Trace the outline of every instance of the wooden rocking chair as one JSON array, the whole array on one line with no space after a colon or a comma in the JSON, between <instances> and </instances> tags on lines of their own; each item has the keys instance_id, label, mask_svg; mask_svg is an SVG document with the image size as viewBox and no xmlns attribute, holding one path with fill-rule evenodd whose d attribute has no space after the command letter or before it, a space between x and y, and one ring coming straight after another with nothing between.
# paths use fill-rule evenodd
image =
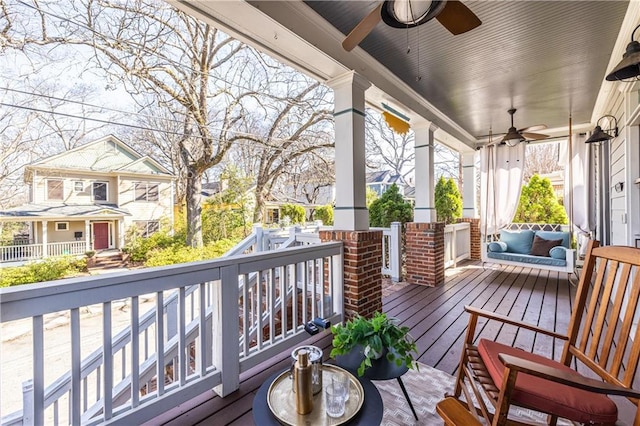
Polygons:
<instances>
[{"instance_id":1,"label":"wooden rocking chair","mask_svg":"<svg viewBox=\"0 0 640 426\"><path fill-rule=\"evenodd\" d=\"M474 415L481 414L490 425L527 424L510 419L509 409L512 405L548 414L548 424L555 425L559 417L578 423L597 425L615 425L618 418L617 406L607 395L622 395L635 405L634 426L640 426L640 387L635 379L640 353L639 297L640 293L640 249L614 246L600 247L597 241L590 241L584 266L579 282L567 334L563 335L513 320L507 317L467 306L470 317L454 394L457 399L464 393L465 401L476 401L477 407L469 406ZM512 325L566 341L559 362L503 344L475 337L479 317ZM571 367L577 367L581 374Z\"/></svg>"}]
</instances>

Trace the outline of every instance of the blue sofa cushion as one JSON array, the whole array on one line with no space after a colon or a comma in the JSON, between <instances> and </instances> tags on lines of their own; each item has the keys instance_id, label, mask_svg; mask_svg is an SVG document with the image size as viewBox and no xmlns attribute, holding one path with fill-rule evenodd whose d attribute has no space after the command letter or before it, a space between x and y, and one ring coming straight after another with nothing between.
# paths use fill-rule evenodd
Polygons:
<instances>
[{"instance_id":1,"label":"blue sofa cushion","mask_svg":"<svg viewBox=\"0 0 640 426\"><path fill-rule=\"evenodd\" d=\"M507 244L504 242L499 242L490 242L488 246L488 251L493 252L506 252L507 250Z\"/></svg>"},{"instance_id":2,"label":"blue sofa cushion","mask_svg":"<svg viewBox=\"0 0 640 426\"><path fill-rule=\"evenodd\" d=\"M500 230L500 241L507 243L507 253L512 253L527 254L530 252L534 236L534 232L530 230L518 231Z\"/></svg>"},{"instance_id":3,"label":"blue sofa cushion","mask_svg":"<svg viewBox=\"0 0 640 426\"><path fill-rule=\"evenodd\" d=\"M530 253L528 254L540 256L550 257L550 250L554 247L562 245L562 239L552 240L547 240L536 235L535 234L534 238Z\"/></svg>"},{"instance_id":4,"label":"blue sofa cushion","mask_svg":"<svg viewBox=\"0 0 640 426\"><path fill-rule=\"evenodd\" d=\"M557 259L550 257L534 256L526 254L520 254L504 252L505 253L488 252L486 257L490 258L511 261L538 265L555 266L563 267L567 265L566 259Z\"/></svg>"},{"instance_id":5,"label":"blue sofa cushion","mask_svg":"<svg viewBox=\"0 0 640 426\"><path fill-rule=\"evenodd\" d=\"M570 232L554 231L535 231L535 235L546 240L555 240L562 239L562 246L568 249L571 249L570 242Z\"/></svg>"},{"instance_id":6,"label":"blue sofa cushion","mask_svg":"<svg viewBox=\"0 0 640 426\"><path fill-rule=\"evenodd\" d=\"M557 246L552 248L549 252L551 258L557 259L561 259L566 260L567 248L566 248L562 246Z\"/></svg>"}]
</instances>

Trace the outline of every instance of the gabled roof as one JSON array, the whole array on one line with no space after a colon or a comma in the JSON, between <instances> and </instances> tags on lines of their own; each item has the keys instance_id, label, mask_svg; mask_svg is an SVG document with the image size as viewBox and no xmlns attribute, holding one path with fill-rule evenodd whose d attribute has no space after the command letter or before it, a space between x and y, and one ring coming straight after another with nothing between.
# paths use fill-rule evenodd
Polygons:
<instances>
[{"instance_id":1,"label":"gabled roof","mask_svg":"<svg viewBox=\"0 0 640 426\"><path fill-rule=\"evenodd\" d=\"M405 184L405 183L400 175L394 175L389 170L370 172L366 174L366 184L385 183L392 183Z\"/></svg>"},{"instance_id":2,"label":"gabled roof","mask_svg":"<svg viewBox=\"0 0 640 426\"><path fill-rule=\"evenodd\" d=\"M205 197L211 197L217 194L221 191L221 186L220 182L216 181L217 182L211 182L203 183L202 185L202 189L201 194Z\"/></svg>"},{"instance_id":3,"label":"gabled roof","mask_svg":"<svg viewBox=\"0 0 640 426\"><path fill-rule=\"evenodd\" d=\"M44 159L27 166L27 168L39 168L62 169L82 171L109 172L126 172L140 174L146 174L172 176L170 172L156 161L149 157L140 154L113 135L105 137L70 150Z\"/></svg>"}]
</instances>

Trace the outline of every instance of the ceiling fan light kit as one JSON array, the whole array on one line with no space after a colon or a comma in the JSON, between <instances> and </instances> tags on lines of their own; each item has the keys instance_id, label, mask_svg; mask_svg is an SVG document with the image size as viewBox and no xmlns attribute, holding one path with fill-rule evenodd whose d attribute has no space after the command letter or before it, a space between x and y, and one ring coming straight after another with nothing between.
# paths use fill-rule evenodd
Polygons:
<instances>
[{"instance_id":1,"label":"ceiling fan light kit","mask_svg":"<svg viewBox=\"0 0 640 426\"><path fill-rule=\"evenodd\" d=\"M631 42L627 45L626 50L621 61L606 77L606 81L635 81L640 79L640 42L634 40L635 33L640 28L639 24L632 33Z\"/></svg>"},{"instance_id":2,"label":"ceiling fan light kit","mask_svg":"<svg viewBox=\"0 0 640 426\"><path fill-rule=\"evenodd\" d=\"M372 10L356 25L342 42L342 46L346 51L350 51L363 41L382 19L389 27L406 29L421 25L435 18L454 36L471 30L481 25L480 19L466 6L457 0L385 0Z\"/></svg>"},{"instance_id":3,"label":"ceiling fan light kit","mask_svg":"<svg viewBox=\"0 0 640 426\"><path fill-rule=\"evenodd\" d=\"M516 129L514 125L514 115L517 110L514 108L512 108L507 111L511 117L511 126L508 130L507 134L501 140L500 144L505 144L510 147L514 147L528 139L537 140L545 139L549 136L547 135L527 132L528 130L533 129L543 129L547 127L543 125L532 126L522 129Z\"/></svg>"},{"instance_id":4,"label":"ceiling fan light kit","mask_svg":"<svg viewBox=\"0 0 640 426\"><path fill-rule=\"evenodd\" d=\"M513 126L501 141L510 147L514 147L516 146L521 142L525 141L525 140L517 131Z\"/></svg>"},{"instance_id":5,"label":"ceiling fan light kit","mask_svg":"<svg viewBox=\"0 0 640 426\"><path fill-rule=\"evenodd\" d=\"M389 0L384 2L381 12L382 20L388 25L395 28L412 28L427 22L437 16L443 10L446 5L447 1L401 0Z\"/></svg>"}]
</instances>

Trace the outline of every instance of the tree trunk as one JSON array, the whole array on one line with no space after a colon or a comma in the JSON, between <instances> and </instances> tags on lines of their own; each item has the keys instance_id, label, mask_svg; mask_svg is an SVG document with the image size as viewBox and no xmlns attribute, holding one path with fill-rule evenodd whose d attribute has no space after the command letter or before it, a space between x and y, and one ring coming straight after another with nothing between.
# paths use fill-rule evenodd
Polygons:
<instances>
[{"instance_id":1,"label":"tree trunk","mask_svg":"<svg viewBox=\"0 0 640 426\"><path fill-rule=\"evenodd\" d=\"M254 211L253 216L253 223L263 223L263 214L265 199L261 190L256 189L256 199Z\"/></svg>"},{"instance_id":2,"label":"tree trunk","mask_svg":"<svg viewBox=\"0 0 640 426\"><path fill-rule=\"evenodd\" d=\"M202 176L196 171L192 167L188 167L186 190L186 211L187 229L186 244L192 247L203 247L201 205L201 182Z\"/></svg>"}]
</instances>

